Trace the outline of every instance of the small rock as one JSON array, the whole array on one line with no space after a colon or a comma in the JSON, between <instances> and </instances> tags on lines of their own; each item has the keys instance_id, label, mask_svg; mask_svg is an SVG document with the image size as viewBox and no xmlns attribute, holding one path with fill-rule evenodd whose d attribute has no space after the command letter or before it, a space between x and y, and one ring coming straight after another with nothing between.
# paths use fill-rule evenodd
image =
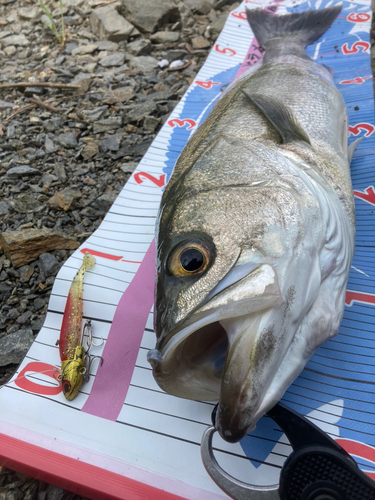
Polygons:
<instances>
[{"instance_id":1,"label":"small rock","mask_svg":"<svg viewBox=\"0 0 375 500\"><path fill-rule=\"evenodd\" d=\"M52 153L56 151L56 148L53 142L50 138L46 137L45 140L44 146L46 154L47 153Z\"/></svg>"},{"instance_id":2,"label":"small rock","mask_svg":"<svg viewBox=\"0 0 375 500\"><path fill-rule=\"evenodd\" d=\"M107 104L112 104L126 102L130 100L134 97L135 93L133 88L131 87L123 87L109 92L104 95L103 102Z\"/></svg>"},{"instance_id":3,"label":"small rock","mask_svg":"<svg viewBox=\"0 0 375 500\"><path fill-rule=\"evenodd\" d=\"M101 40L107 40L115 42L119 42L123 40L126 40L137 31L131 23L118 13L115 4L111 4L103 7L99 7L92 11L90 18L90 22L93 33Z\"/></svg>"},{"instance_id":4,"label":"small rock","mask_svg":"<svg viewBox=\"0 0 375 500\"><path fill-rule=\"evenodd\" d=\"M83 116L84 120L93 123L98 120L99 120L106 114L108 110L108 106L102 106L96 108L92 110L82 110L81 115Z\"/></svg>"},{"instance_id":5,"label":"small rock","mask_svg":"<svg viewBox=\"0 0 375 500\"><path fill-rule=\"evenodd\" d=\"M65 168L62 164L57 164L54 166L54 170L55 174L59 180L60 182L65 183L67 179Z\"/></svg>"},{"instance_id":6,"label":"small rock","mask_svg":"<svg viewBox=\"0 0 375 500\"><path fill-rule=\"evenodd\" d=\"M10 297L12 292L12 287L4 283L0 283L0 300L6 299Z\"/></svg>"},{"instance_id":7,"label":"small rock","mask_svg":"<svg viewBox=\"0 0 375 500\"><path fill-rule=\"evenodd\" d=\"M127 122L134 122L144 118L144 117L149 115L155 111L156 109L156 104L154 101L150 100L149 101L145 101L135 106L132 110L128 111L128 112L125 117Z\"/></svg>"},{"instance_id":8,"label":"small rock","mask_svg":"<svg viewBox=\"0 0 375 500\"><path fill-rule=\"evenodd\" d=\"M0 341L0 366L5 366L9 364L17 364L21 363L21 362L34 341L33 333L31 328L27 328L5 336Z\"/></svg>"},{"instance_id":9,"label":"small rock","mask_svg":"<svg viewBox=\"0 0 375 500\"><path fill-rule=\"evenodd\" d=\"M32 311L28 310L26 310L22 315L17 318L17 323L21 325L27 322L30 317L32 316Z\"/></svg>"},{"instance_id":10,"label":"small rock","mask_svg":"<svg viewBox=\"0 0 375 500\"><path fill-rule=\"evenodd\" d=\"M177 6L170 0L140 0L136 2L133 0L122 0L121 4L118 10L126 19L142 32L153 33L159 28L167 23L173 23L180 20L180 14Z\"/></svg>"},{"instance_id":11,"label":"small rock","mask_svg":"<svg viewBox=\"0 0 375 500\"><path fill-rule=\"evenodd\" d=\"M15 178L24 176L39 175L42 173L37 169L33 169L27 165L19 165L21 166L16 166L9 169L6 173L8 177Z\"/></svg>"},{"instance_id":12,"label":"small rock","mask_svg":"<svg viewBox=\"0 0 375 500\"><path fill-rule=\"evenodd\" d=\"M30 41L22 34L18 35L12 35L2 39L2 43L8 46L14 45L15 46L28 46L30 45Z\"/></svg>"},{"instance_id":13,"label":"small rock","mask_svg":"<svg viewBox=\"0 0 375 500\"><path fill-rule=\"evenodd\" d=\"M107 56L100 60L99 63L100 65L105 67L116 66L120 66L124 63L125 59L125 53L121 52L117 52L115 53Z\"/></svg>"},{"instance_id":14,"label":"small rock","mask_svg":"<svg viewBox=\"0 0 375 500\"><path fill-rule=\"evenodd\" d=\"M94 128L93 130L94 134L100 133L116 129L122 126L122 119L123 118L114 116L106 119L100 120L99 121L94 123Z\"/></svg>"},{"instance_id":15,"label":"small rock","mask_svg":"<svg viewBox=\"0 0 375 500\"><path fill-rule=\"evenodd\" d=\"M105 135L101 142L101 149L105 152L109 150L112 151L119 151L122 138L123 137L119 134L113 134L111 135Z\"/></svg>"},{"instance_id":16,"label":"small rock","mask_svg":"<svg viewBox=\"0 0 375 500\"><path fill-rule=\"evenodd\" d=\"M98 50L101 51L115 51L117 50L119 46L118 43L113 42L108 40L104 40L97 42Z\"/></svg>"},{"instance_id":17,"label":"small rock","mask_svg":"<svg viewBox=\"0 0 375 500\"><path fill-rule=\"evenodd\" d=\"M35 209L40 207L40 203L35 199L26 194L24 194L20 196L13 202L13 208L19 213L26 213L31 210L35 210Z\"/></svg>"},{"instance_id":18,"label":"small rock","mask_svg":"<svg viewBox=\"0 0 375 500\"><path fill-rule=\"evenodd\" d=\"M164 68L169 66L169 61L166 59L164 59L159 62L158 61L158 65L160 68Z\"/></svg>"},{"instance_id":19,"label":"small rock","mask_svg":"<svg viewBox=\"0 0 375 500\"><path fill-rule=\"evenodd\" d=\"M126 163L125 163L120 167L122 171L123 172L129 174L133 173L136 168L137 168L138 164L137 162L128 162Z\"/></svg>"},{"instance_id":20,"label":"small rock","mask_svg":"<svg viewBox=\"0 0 375 500\"><path fill-rule=\"evenodd\" d=\"M9 213L9 209L8 205L5 201L1 201L0 204L0 215L5 215Z\"/></svg>"},{"instance_id":21,"label":"small rock","mask_svg":"<svg viewBox=\"0 0 375 500\"><path fill-rule=\"evenodd\" d=\"M149 40L146 40L142 38L128 44L127 47L127 52L132 55L136 56L147 55L150 53L152 49L152 45Z\"/></svg>"},{"instance_id":22,"label":"small rock","mask_svg":"<svg viewBox=\"0 0 375 500\"><path fill-rule=\"evenodd\" d=\"M9 57L13 56L17 51L16 47L14 45L10 45L4 49L5 54Z\"/></svg>"},{"instance_id":23,"label":"small rock","mask_svg":"<svg viewBox=\"0 0 375 500\"><path fill-rule=\"evenodd\" d=\"M61 145L68 148L72 149L76 148L78 144L77 142L76 135L74 131L59 135L56 139L57 142Z\"/></svg>"},{"instance_id":24,"label":"small rock","mask_svg":"<svg viewBox=\"0 0 375 500\"><path fill-rule=\"evenodd\" d=\"M56 193L46 202L49 207L56 210L62 210L66 211L70 209L76 200L81 198L81 192L75 189L66 188Z\"/></svg>"},{"instance_id":25,"label":"small rock","mask_svg":"<svg viewBox=\"0 0 375 500\"><path fill-rule=\"evenodd\" d=\"M45 306L45 302L42 298L38 297L34 300L34 308L35 310L39 310L41 309ZM46 253L45 255L47 255Z\"/></svg>"},{"instance_id":26,"label":"small rock","mask_svg":"<svg viewBox=\"0 0 375 500\"><path fill-rule=\"evenodd\" d=\"M82 157L85 159L90 159L92 158L99 153L99 148L98 144L92 141L88 143L87 143L82 151Z\"/></svg>"},{"instance_id":27,"label":"small rock","mask_svg":"<svg viewBox=\"0 0 375 500\"><path fill-rule=\"evenodd\" d=\"M209 41L203 36L199 36L191 39L192 43L193 49L197 50L201 49L205 49L210 47L211 45Z\"/></svg>"},{"instance_id":28,"label":"small rock","mask_svg":"<svg viewBox=\"0 0 375 500\"><path fill-rule=\"evenodd\" d=\"M170 63L177 60L183 60L187 53L186 50L177 49L175 50L167 51L166 58L169 62Z\"/></svg>"},{"instance_id":29,"label":"small rock","mask_svg":"<svg viewBox=\"0 0 375 500\"><path fill-rule=\"evenodd\" d=\"M130 65L131 69L135 70L142 74L145 74L151 72L156 68L158 67L158 60L155 58L151 56L141 56L137 57L133 57L130 62Z\"/></svg>"},{"instance_id":30,"label":"small rock","mask_svg":"<svg viewBox=\"0 0 375 500\"><path fill-rule=\"evenodd\" d=\"M86 73L78 73L70 83L74 85L80 85L82 93L87 92L90 86L91 82L91 75Z\"/></svg>"},{"instance_id":31,"label":"small rock","mask_svg":"<svg viewBox=\"0 0 375 500\"><path fill-rule=\"evenodd\" d=\"M180 37L180 36L179 32L160 31L152 35L151 34L151 38L152 42L159 44L168 43L174 43L178 41Z\"/></svg>"},{"instance_id":32,"label":"small rock","mask_svg":"<svg viewBox=\"0 0 375 500\"><path fill-rule=\"evenodd\" d=\"M93 204L95 208L99 211L103 212L107 212L110 208L113 203L116 199L117 198L117 194L116 193L112 191L107 191L109 192L106 192L98 198L97 199Z\"/></svg>"},{"instance_id":33,"label":"small rock","mask_svg":"<svg viewBox=\"0 0 375 500\"><path fill-rule=\"evenodd\" d=\"M210 24L211 28L211 34L212 32L211 38L215 40L219 35L222 30L223 29L227 19L228 15L227 13L224 13Z\"/></svg>"},{"instance_id":34,"label":"small rock","mask_svg":"<svg viewBox=\"0 0 375 500\"><path fill-rule=\"evenodd\" d=\"M64 51L66 54L70 54L74 51L73 50L77 48L77 43L73 42L69 42L71 43L67 43Z\"/></svg>"},{"instance_id":35,"label":"small rock","mask_svg":"<svg viewBox=\"0 0 375 500\"><path fill-rule=\"evenodd\" d=\"M46 277L51 276L55 276L57 273L60 267L60 265L56 258L52 254L48 253L42 253L39 257L40 261L42 262L42 266L44 273Z\"/></svg>"},{"instance_id":36,"label":"small rock","mask_svg":"<svg viewBox=\"0 0 375 500\"><path fill-rule=\"evenodd\" d=\"M4 110L13 108L15 105L14 103L1 100L0 101L0 110Z\"/></svg>"},{"instance_id":37,"label":"small rock","mask_svg":"<svg viewBox=\"0 0 375 500\"><path fill-rule=\"evenodd\" d=\"M206 0L184 0L184 2L185 6L189 8L194 14L206 15L207 14L211 11L212 7L211 3L210 3Z\"/></svg>"},{"instance_id":38,"label":"small rock","mask_svg":"<svg viewBox=\"0 0 375 500\"><path fill-rule=\"evenodd\" d=\"M23 283L28 282L33 274L34 272L34 268L33 266L25 265L19 268L20 280Z\"/></svg>"},{"instance_id":39,"label":"small rock","mask_svg":"<svg viewBox=\"0 0 375 500\"><path fill-rule=\"evenodd\" d=\"M73 56L80 55L90 54L94 52L94 51L98 49L98 44L87 44L89 45L85 45L77 46L79 47L73 49L71 53Z\"/></svg>"},{"instance_id":40,"label":"small rock","mask_svg":"<svg viewBox=\"0 0 375 500\"><path fill-rule=\"evenodd\" d=\"M161 120L151 116L146 116L143 123L143 129L148 132L154 132Z\"/></svg>"},{"instance_id":41,"label":"small rock","mask_svg":"<svg viewBox=\"0 0 375 500\"><path fill-rule=\"evenodd\" d=\"M21 19L28 20L33 20L38 19L41 17L42 13L41 9L39 9L36 7L25 7L17 9L18 14Z\"/></svg>"}]
</instances>

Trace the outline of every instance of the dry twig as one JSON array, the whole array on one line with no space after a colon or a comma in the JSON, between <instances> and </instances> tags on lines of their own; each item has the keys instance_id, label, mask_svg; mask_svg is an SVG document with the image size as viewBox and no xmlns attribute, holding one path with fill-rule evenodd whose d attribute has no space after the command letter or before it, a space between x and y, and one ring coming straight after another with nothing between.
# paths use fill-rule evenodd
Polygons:
<instances>
[{"instance_id":1,"label":"dry twig","mask_svg":"<svg viewBox=\"0 0 375 500\"><path fill-rule=\"evenodd\" d=\"M48 110L53 112L58 113L59 111L57 108L51 105L36 99L29 99L29 103L30 102L40 107L42 107Z\"/></svg>"},{"instance_id":2,"label":"dry twig","mask_svg":"<svg viewBox=\"0 0 375 500\"><path fill-rule=\"evenodd\" d=\"M68 89L77 89L81 88L80 85L64 84L57 83L41 82L18 82L16 83L2 84L0 85L0 89L13 88L17 88L38 87L47 88Z\"/></svg>"},{"instance_id":3,"label":"dry twig","mask_svg":"<svg viewBox=\"0 0 375 500\"><path fill-rule=\"evenodd\" d=\"M3 121L5 124L7 122L17 115L22 113L25 111L30 110L36 108L36 105L34 104L29 104L25 106L21 108L20 108Z\"/></svg>"}]
</instances>

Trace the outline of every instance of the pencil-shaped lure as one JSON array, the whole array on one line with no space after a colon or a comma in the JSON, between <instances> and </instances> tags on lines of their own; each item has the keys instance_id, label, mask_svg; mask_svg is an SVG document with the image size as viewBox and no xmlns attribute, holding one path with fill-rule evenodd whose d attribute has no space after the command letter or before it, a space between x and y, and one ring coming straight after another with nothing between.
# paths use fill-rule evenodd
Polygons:
<instances>
[{"instance_id":1,"label":"pencil-shaped lure","mask_svg":"<svg viewBox=\"0 0 375 500\"><path fill-rule=\"evenodd\" d=\"M61 363L61 374L60 378L63 392L66 399L73 400L76 396L89 369L87 365L88 351L92 343L91 330L91 322L86 323L82 332L83 287L83 281L86 270L94 265L97 260L87 251L84 255L82 264L75 276L71 285L67 299L64 313L59 342L59 347ZM89 337L88 348L86 351L83 346L83 337L86 327L89 331Z\"/></svg>"}]
</instances>

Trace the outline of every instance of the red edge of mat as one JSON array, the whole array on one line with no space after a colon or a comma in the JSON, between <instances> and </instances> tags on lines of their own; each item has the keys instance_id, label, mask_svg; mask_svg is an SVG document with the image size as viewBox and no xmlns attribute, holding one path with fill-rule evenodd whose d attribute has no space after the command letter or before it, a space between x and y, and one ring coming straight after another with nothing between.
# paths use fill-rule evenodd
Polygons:
<instances>
[{"instance_id":1,"label":"red edge of mat","mask_svg":"<svg viewBox=\"0 0 375 500\"><path fill-rule=\"evenodd\" d=\"M94 500L185 500L181 497L106 470L57 453L0 433L0 465L33 477Z\"/></svg>"}]
</instances>

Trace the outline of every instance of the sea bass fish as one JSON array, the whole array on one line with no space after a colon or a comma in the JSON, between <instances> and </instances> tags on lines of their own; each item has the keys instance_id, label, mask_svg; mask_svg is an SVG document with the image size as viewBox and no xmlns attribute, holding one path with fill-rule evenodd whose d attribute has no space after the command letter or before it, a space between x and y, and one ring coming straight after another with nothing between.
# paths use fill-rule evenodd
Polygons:
<instances>
[{"instance_id":1,"label":"sea bass fish","mask_svg":"<svg viewBox=\"0 0 375 500\"><path fill-rule=\"evenodd\" d=\"M278 16L259 10L247 10L247 17L256 38L265 50L264 59L229 87L206 120L196 131L182 152L162 197L157 226L157 274L155 312L156 347L148 355L156 381L163 390L179 397L219 402L215 424L222 437L229 442L239 441L281 397L319 346L337 333L343 315L346 285L353 255L355 231L354 205L349 166L356 145L347 146L348 119L344 102L333 81L330 69L310 59L304 48L318 39L331 25L341 11L341 6Z\"/></svg>"}]
</instances>

